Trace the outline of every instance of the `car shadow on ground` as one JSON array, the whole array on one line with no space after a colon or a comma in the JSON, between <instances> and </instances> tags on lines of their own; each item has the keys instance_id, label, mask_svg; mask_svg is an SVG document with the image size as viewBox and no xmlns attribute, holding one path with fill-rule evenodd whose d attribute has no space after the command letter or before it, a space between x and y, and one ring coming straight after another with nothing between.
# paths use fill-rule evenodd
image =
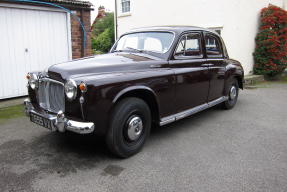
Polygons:
<instances>
[{"instance_id":1,"label":"car shadow on ground","mask_svg":"<svg viewBox=\"0 0 287 192\"><path fill-rule=\"evenodd\" d=\"M63 133L51 133L38 138L35 142L44 145L48 148L47 151L56 151L56 156L62 154L65 156L65 154L74 154L75 158L85 159L88 161L92 161L101 159L104 160L110 159L113 160L121 160L110 153L105 143L105 138L92 135L80 135L69 132ZM206 118L216 116L217 113L224 111L218 106L216 106L211 108L183 119L162 127L157 126L153 126L152 128L150 137L147 143L158 138L167 138L171 135L188 130L192 129L199 128Z\"/></svg>"},{"instance_id":2,"label":"car shadow on ground","mask_svg":"<svg viewBox=\"0 0 287 192\"><path fill-rule=\"evenodd\" d=\"M23 140L16 140L5 143L0 146L0 160L9 164L16 164L21 161L24 165L25 162L33 162L41 169L55 169L64 174L68 172L72 172L78 169L88 169L95 166L99 163L106 161L119 161L121 160L110 153L105 143L105 139L102 137L98 137L94 135L80 135L69 132L63 133L59 133L55 132L51 133L42 131L40 135L34 136L34 139L30 143ZM175 134L184 132L199 128L204 124L204 120L208 118L215 118L219 113L225 112L216 106L181 120L162 127L152 127L151 135L143 150L147 147L151 147L152 143L158 139L166 139Z\"/></svg>"},{"instance_id":3,"label":"car shadow on ground","mask_svg":"<svg viewBox=\"0 0 287 192\"><path fill-rule=\"evenodd\" d=\"M104 137L101 137L93 135L81 135L69 132L64 133L53 133L49 134L37 139L40 142L46 141L46 144L48 144L50 149L55 148L57 152L66 153L73 153L78 156L82 158L89 158L97 156L97 157L105 159L109 158L114 159L120 159L110 154L106 145ZM178 132L183 132L191 129L200 128L200 125L204 124L204 120L207 118L215 118L218 113L226 112L219 106L215 106L211 108L198 113L167 125L161 127L157 126L152 126L150 141L159 137L167 137Z\"/></svg>"},{"instance_id":4,"label":"car shadow on ground","mask_svg":"<svg viewBox=\"0 0 287 192\"><path fill-rule=\"evenodd\" d=\"M12 140L0 145L0 168L2 169L0 177L0 188L4 189L8 189L12 186L21 186L29 191L33 180L41 174L55 174L61 177L75 173L80 170L89 170L102 166L104 174L115 175L119 174L123 168L119 167L115 167L111 165L123 160L113 156L108 150L104 138L98 137L94 135L80 135L68 132L64 133L50 132L43 131L38 135L34 135L32 141L18 140ZM215 118L220 112L224 114L224 110L220 110L218 106L212 108L178 121L162 127L152 127L151 136L143 149L153 147L153 143L159 138L162 140L168 140L170 136L195 129L200 128L206 118ZM2 173L6 176L1 177ZM28 127L32 129L36 127ZM16 184L20 182L22 184Z\"/></svg>"}]
</instances>

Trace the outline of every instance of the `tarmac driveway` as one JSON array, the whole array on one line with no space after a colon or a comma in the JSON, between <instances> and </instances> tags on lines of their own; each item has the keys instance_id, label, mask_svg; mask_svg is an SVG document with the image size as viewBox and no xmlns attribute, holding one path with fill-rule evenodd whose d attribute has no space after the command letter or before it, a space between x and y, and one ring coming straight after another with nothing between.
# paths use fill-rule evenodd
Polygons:
<instances>
[{"instance_id":1,"label":"tarmac driveway","mask_svg":"<svg viewBox=\"0 0 287 192\"><path fill-rule=\"evenodd\" d=\"M128 159L117 159L110 155L102 141L98 138L69 134L51 133L46 129L32 124L24 117L10 120L4 124L0 124L0 191L97 191L101 192L110 191L188 191L205 192L268 191L272 192L287 191L287 84L277 84L269 88L252 89L241 92L237 106L232 110L227 111L216 108L216 107L170 125L153 130L150 138L140 153Z\"/></svg>"}]
</instances>

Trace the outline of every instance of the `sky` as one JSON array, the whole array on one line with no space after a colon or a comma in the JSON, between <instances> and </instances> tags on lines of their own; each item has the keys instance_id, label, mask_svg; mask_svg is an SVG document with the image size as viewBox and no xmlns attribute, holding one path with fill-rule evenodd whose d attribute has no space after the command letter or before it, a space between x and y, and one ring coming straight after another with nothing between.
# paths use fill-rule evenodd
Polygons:
<instances>
[{"instance_id":1,"label":"sky","mask_svg":"<svg viewBox=\"0 0 287 192\"><path fill-rule=\"evenodd\" d=\"M98 7L102 5L103 6L107 9L105 10L114 11L114 8L115 0L88 0L94 5L93 9L94 7L94 11L92 11L91 16L91 21L93 21L97 15L98 11Z\"/></svg>"}]
</instances>

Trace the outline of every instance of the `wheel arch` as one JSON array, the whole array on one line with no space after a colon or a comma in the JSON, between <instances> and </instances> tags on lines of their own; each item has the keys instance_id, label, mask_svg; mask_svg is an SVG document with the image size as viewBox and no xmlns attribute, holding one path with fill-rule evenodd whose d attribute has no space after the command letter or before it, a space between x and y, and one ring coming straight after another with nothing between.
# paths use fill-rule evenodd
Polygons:
<instances>
[{"instance_id":1,"label":"wheel arch","mask_svg":"<svg viewBox=\"0 0 287 192\"><path fill-rule=\"evenodd\" d=\"M115 106L116 103L125 98L130 97L134 97L139 98L145 101L149 107L151 111L152 119L153 122L158 123L160 118L159 111L159 104L155 93L151 88L144 86L132 86L134 87L129 87L124 89L117 94L113 100L113 105Z\"/></svg>"},{"instance_id":2,"label":"wheel arch","mask_svg":"<svg viewBox=\"0 0 287 192\"><path fill-rule=\"evenodd\" d=\"M238 82L239 88L242 89L243 89L243 80L242 76L238 75L235 75L234 77Z\"/></svg>"},{"instance_id":3,"label":"wheel arch","mask_svg":"<svg viewBox=\"0 0 287 192\"><path fill-rule=\"evenodd\" d=\"M238 83L239 88L243 90L243 83L244 79L243 81L243 76L238 74L232 74L234 75L230 75L226 80L224 86L224 95L227 95L229 90L228 89L229 84L234 80L236 80Z\"/></svg>"}]
</instances>

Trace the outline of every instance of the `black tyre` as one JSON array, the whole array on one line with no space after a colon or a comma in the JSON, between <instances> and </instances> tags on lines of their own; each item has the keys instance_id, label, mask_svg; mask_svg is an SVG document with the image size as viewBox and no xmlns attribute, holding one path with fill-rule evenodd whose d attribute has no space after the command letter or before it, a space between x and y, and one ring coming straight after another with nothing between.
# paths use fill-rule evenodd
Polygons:
<instances>
[{"instance_id":1,"label":"black tyre","mask_svg":"<svg viewBox=\"0 0 287 192\"><path fill-rule=\"evenodd\" d=\"M228 88L228 100L225 101L222 105L224 109L231 109L236 105L238 97L239 91L238 81L235 79L233 79L229 85Z\"/></svg>"},{"instance_id":2,"label":"black tyre","mask_svg":"<svg viewBox=\"0 0 287 192\"><path fill-rule=\"evenodd\" d=\"M151 113L149 108L147 104L143 100L136 98L126 98L120 101L115 107L112 113L111 118L110 126L108 132L106 136L106 142L111 152L116 155L122 158L126 158L139 152L143 146L149 135L151 127Z\"/></svg>"}]
</instances>

